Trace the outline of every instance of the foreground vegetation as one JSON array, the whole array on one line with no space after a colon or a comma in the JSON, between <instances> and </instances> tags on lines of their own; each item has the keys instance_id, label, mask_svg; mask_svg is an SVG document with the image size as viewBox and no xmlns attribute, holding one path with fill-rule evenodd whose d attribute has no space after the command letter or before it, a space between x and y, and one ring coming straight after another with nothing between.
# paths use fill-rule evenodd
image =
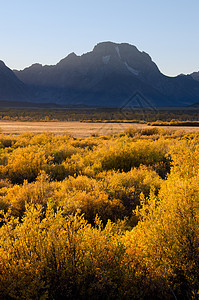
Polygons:
<instances>
[{"instance_id":1,"label":"foreground vegetation","mask_svg":"<svg viewBox=\"0 0 199 300\"><path fill-rule=\"evenodd\" d=\"M20 136L0 135L0 207L1 211L0 244L0 299L198 299L199 283L198 273L199 261L199 134L155 128L138 130L130 128L118 135L110 136L95 136L85 139L75 139L68 135L55 135L48 133L38 134L26 133Z\"/></svg>"}]
</instances>

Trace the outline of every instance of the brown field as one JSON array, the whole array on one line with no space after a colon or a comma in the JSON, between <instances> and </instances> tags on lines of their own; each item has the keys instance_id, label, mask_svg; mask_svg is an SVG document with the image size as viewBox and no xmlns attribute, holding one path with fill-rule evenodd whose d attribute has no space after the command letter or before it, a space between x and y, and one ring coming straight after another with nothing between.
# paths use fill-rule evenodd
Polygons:
<instances>
[{"instance_id":1,"label":"brown field","mask_svg":"<svg viewBox=\"0 0 199 300\"><path fill-rule=\"evenodd\" d=\"M39 133L48 131L53 133L58 134L68 133L77 138L85 138L90 136L93 134L105 135L107 134L118 133L124 130L129 127L132 127L138 129L149 128L153 127L145 124L131 123L92 123L70 122L29 122L7 121L0 121L0 132L8 134L20 134L26 132L30 132ZM159 126L155 126L157 127L174 129L176 130L178 129L188 131L198 131L199 127L193 127L171 126L173 127L165 126L163 127Z\"/></svg>"}]
</instances>

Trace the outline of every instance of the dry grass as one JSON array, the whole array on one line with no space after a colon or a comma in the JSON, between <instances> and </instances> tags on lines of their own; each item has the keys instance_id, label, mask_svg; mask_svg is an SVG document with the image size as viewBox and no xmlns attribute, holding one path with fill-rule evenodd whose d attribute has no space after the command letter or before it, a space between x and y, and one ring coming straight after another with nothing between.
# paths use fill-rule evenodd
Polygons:
<instances>
[{"instance_id":1,"label":"dry grass","mask_svg":"<svg viewBox=\"0 0 199 300\"><path fill-rule=\"evenodd\" d=\"M123 123L92 123L70 122L29 122L7 121L0 121L0 127L1 133L14 134L18 134L26 132L30 132L39 133L48 131L53 133L58 134L68 133L77 138L85 138L90 136L93 134L103 135L115 133L118 133L125 130L126 128L131 127L138 129L151 128L155 128L145 124L141 124L133 123L135 124ZM188 131L198 131L199 127L184 127L172 126L172 129L177 129ZM164 126L164 128L171 128L170 126ZM156 126L161 128L161 126Z\"/></svg>"}]
</instances>

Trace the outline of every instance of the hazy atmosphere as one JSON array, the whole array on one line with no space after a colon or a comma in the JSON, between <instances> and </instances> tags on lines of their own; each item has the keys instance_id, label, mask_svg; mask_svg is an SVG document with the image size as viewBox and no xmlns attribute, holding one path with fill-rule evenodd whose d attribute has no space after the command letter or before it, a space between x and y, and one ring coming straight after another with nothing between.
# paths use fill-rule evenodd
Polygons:
<instances>
[{"instance_id":1,"label":"hazy atmosphere","mask_svg":"<svg viewBox=\"0 0 199 300\"><path fill-rule=\"evenodd\" d=\"M114 0L95 2L88 0L85 1L43 0L28 1L22 0L17 1L12 0L8 1L0 1L1 7L1 16L0 20L1 32L1 42L0 59L4 61L9 68L14 69L22 69L36 62L43 64L55 64L70 53L74 52L78 55L91 51L96 44L103 41L111 41L119 43L125 42L136 46L139 50L149 53L152 58L156 63L164 74L172 76L182 73L187 74L199 70L199 64L198 55L199 51L198 28L198 19L199 3L197 0L183 1L161 1L153 0L149 1L145 0L137 1L133 0L119 1L112 1Z\"/></svg>"}]
</instances>

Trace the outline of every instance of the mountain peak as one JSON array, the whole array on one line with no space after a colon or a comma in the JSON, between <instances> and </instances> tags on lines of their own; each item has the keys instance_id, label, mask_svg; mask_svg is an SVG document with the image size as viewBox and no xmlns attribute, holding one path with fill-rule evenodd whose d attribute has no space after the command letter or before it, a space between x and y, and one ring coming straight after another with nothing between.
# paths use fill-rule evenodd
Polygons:
<instances>
[{"instance_id":1,"label":"mountain peak","mask_svg":"<svg viewBox=\"0 0 199 300\"><path fill-rule=\"evenodd\" d=\"M35 70L38 70L42 68L43 66L43 65L39 63L35 63L31 65L31 68Z\"/></svg>"},{"instance_id":2,"label":"mountain peak","mask_svg":"<svg viewBox=\"0 0 199 300\"><path fill-rule=\"evenodd\" d=\"M116 43L108 41L107 42L103 42L96 45L93 50L93 54L103 57L104 56L110 56L125 63L129 64L135 67L139 68L147 65L148 67L146 68L150 68L159 72L159 70L155 63L152 60L148 53L139 51L137 47L133 45L126 43Z\"/></svg>"},{"instance_id":3,"label":"mountain peak","mask_svg":"<svg viewBox=\"0 0 199 300\"><path fill-rule=\"evenodd\" d=\"M112 52L116 52L117 55L120 56L120 52L119 54L120 49L131 51L140 52L134 45L131 45L127 43L116 43L108 41L99 43L94 47L93 52L103 54L110 54Z\"/></svg>"},{"instance_id":4,"label":"mountain peak","mask_svg":"<svg viewBox=\"0 0 199 300\"><path fill-rule=\"evenodd\" d=\"M1 59L0 62L0 68L7 68L5 64Z\"/></svg>"},{"instance_id":5,"label":"mountain peak","mask_svg":"<svg viewBox=\"0 0 199 300\"><path fill-rule=\"evenodd\" d=\"M199 81L199 70L198 72L194 72L191 74L190 74L194 80L195 80Z\"/></svg>"},{"instance_id":6,"label":"mountain peak","mask_svg":"<svg viewBox=\"0 0 199 300\"><path fill-rule=\"evenodd\" d=\"M71 53L67 56L65 58L61 59L57 65L59 66L63 66L68 64L69 63L74 63L78 57L73 51L72 53Z\"/></svg>"},{"instance_id":7,"label":"mountain peak","mask_svg":"<svg viewBox=\"0 0 199 300\"><path fill-rule=\"evenodd\" d=\"M6 66L4 62L0 60L0 100L7 100L16 101L20 99L20 100L24 100L25 97L27 101L29 98L28 90L23 82L20 81L11 69Z\"/></svg>"}]
</instances>

